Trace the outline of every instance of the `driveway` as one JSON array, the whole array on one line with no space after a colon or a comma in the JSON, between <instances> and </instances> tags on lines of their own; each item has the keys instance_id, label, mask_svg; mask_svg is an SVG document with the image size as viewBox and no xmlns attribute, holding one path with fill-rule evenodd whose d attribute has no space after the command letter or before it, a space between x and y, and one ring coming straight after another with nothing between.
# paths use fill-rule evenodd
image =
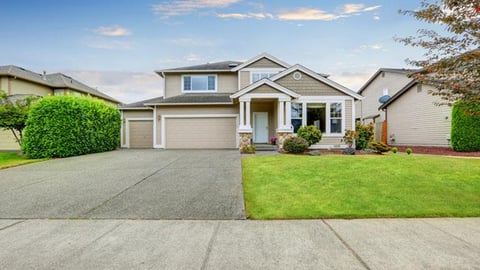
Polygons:
<instances>
[{"instance_id":1,"label":"driveway","mask_svg":"<svg viewBox=\"0 0 480 270\"><path fill-rule=\"evenodd\" d=\"M91 218L148 219L245 219L242 184L240 155L238 151L216 150L119 150L110 152L53 160L4 170L0 170L0 219L15 218Z\"/></svg>"}]
</instances>

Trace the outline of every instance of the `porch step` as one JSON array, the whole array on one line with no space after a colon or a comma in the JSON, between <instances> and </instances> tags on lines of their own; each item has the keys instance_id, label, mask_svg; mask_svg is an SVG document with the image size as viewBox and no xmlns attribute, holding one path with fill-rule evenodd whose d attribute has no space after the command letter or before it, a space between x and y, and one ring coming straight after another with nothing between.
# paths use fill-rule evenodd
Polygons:
<instances>
[{"instance_id":1,"label":"porch step","mask_svg":"<svg viewBox=\"0 0 480 270\"><path fill-rule=\"evenodd\" d=\"M266 144L254 144L256 148L256 151L278 151L278 147L276 145Z\"/></svg>"}]
</instances>

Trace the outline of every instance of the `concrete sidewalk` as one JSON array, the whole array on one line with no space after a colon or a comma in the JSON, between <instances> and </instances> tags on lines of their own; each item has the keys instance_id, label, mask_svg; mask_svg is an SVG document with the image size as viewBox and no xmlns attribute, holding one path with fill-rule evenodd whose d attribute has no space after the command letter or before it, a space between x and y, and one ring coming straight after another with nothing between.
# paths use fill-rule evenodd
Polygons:
<instances>
[{"instance_id":1,"label":"concrete sidewalk","mask_svg":"<svg viewBox=\"0 0 480 270\"><path fill-rule=\"evenodd\" d=\"M443 219L391 219L335 220L255 221L246 220L226 221L138 220L0 220L0 269L480 269L480 218Z\"/></svg>"}]
</instances>

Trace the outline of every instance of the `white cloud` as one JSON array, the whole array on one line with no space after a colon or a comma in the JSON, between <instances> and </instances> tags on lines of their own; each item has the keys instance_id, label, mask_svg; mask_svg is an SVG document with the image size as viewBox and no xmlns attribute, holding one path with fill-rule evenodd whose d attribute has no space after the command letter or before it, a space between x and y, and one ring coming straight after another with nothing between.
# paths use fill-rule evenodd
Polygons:
<instances>
[{"instance_id":1,"label":"white cloud","mask_svg":"<svg viewBox=\"0 0 480 270\"><path fill-rule=\"evenodd\" d=\"M379 44L372 44L370 45L362 45L361 47L362 49L366 49L379 50L383 48L383 46Z\"/></svg>"},{"instance_id":2,"label":"white cloud","mask_svg":"<svg viewBox=\"0 0 480 270\"><path fill-rule=\"evenodd\" d=\"M133 33L129 30L120 26L116 25L112 26L107 26L109 27L103 26L99 27L93 30L96 34L104 36L118 37L121 36L128 36L132 34Z\"/></svg>"},{"instance_id":3,"label":"white cloud","mask_svg":"<svg viewBox=\"0 0 480 270\"><path fill-rule=\"evenodd\" d=\"M375 71L370 71L372 72L343 72L339 74L332 74L329 78L349 88L354 91L358 91L363 85L372 75Z\"/></svg>"},{"instance_id":4,"label":"white cloud","mask_svg":"<svg viewBox=\"0 0 480 270\"><path fill-rule=\"evenodd\" d=\"M197 62L201 60L200 56L197 55L193 53L191 53L183 58L185 59L185 60L189 62Z\"/></svg>"},{"instance_id":5,"label":"white cloud","mask_svg":"<svg viewBox=\"0 0 480 270\"><path fill-rule=\"evenodd\" d=\"M243 0L175 0L168 2L164 2L160 4L156 4L152 6L153 13L160 15L164 18L169 18L167 17L189 14L197 10L205 9L224 8Z\"/></svg>"},{"instance_id":6,"label":"white cloud","mask_svg":"<svg viewBox=\"0 0 480 270\"><path fill-rule=\"evenodd\" d=\"M101 71L61 71L64 73L106 94L124 103L130 103L146 99L162 96L163 94L163 79L152 71L147 73L129 72Z\"/></svg>"},{"instance_id":7,"label":"white cloud","mask_svg":"<svg viewBox=\"0 0 480 270\"><path fill-rule=\"evenodd\" d=\"M376 10L382 7L381 5L377 5L373 6L367 7L363 9L364 12L368 12L371 11Z\"/></svg>"},{"instance_id":8,"label":"white cloud","mask_svg":"<svg viewBox=\"0 0 480 270\"><path fill-rule=\"evenodd\" d=\"M245 19L252 18L260 20L268 18L272 19L275 17L271 14L269 13L224 13L222 14L217 14L216 16L220 18L229 19Z\"/></svg>"},{"instance_id":9,"label":"white cloud","mask_svg":"<svg viewBox=\"0 0 480 270\"><path fill-rule=\"evenodd\" d=\"M367 7L366 8L364 4L344 4L342 8L342 13L345 14L359 13L363 12L367 12L375 10L380 8L381 6L382 5L378 5Z\"/></svg>"},{"instance_id":10,"label":"white cloud","mask_svg":"<svg viewBox=\"0 0 480 270\"><path fill-rule=\"evenodd\" d=\"M327 13L327 12L319 9L305 8L299 8L293 11L289 11L278 14L278 19L283 20L313 20L330 21L338 19L339 19L346 16L342 15L339 15L331 13Z\"/></svg>"},{"instance_id":11,"label":"white cloud","mask_svg":"<svg viewBox=\"0 0 480 270\"><path fill-rule=\"evenodd\" d=\"M375 20L380 20L380 16L376 15L375 14L372 18Z\"/></svg>"}]
</instances>

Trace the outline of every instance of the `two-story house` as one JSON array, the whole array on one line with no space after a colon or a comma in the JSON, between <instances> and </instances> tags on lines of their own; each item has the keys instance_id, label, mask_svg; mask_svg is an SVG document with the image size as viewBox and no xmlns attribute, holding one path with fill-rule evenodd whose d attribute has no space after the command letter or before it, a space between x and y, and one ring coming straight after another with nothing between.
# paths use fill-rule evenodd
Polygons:
<instances>
[{"instance_id":1,"label":"two-story house","mask_svg":"<svg viewBox=\"0 0 480 270\"><path fill-rule=\"evenodd\" d=\"M11 65L0 66L0 89L13 98L32 95L37 96L62 95L74 95L83 96L88 95L102 100L108 104L117 106L120 102L109 96L70 77L61 73L46 74L46 72L39 74L17 66ZM11 131L0 130L0 150L18 150L19 146L14 137Z\"/></svg>"},{"instance_id":2,"label":"two-story house","mask_svg":"<svg viewBox=\"0 0 480 270\"><path fill-rule=\"evenodd\" d=\"M271 137L279 137L280 144L286 137L294 135L301 125L316 125L323 133L322 141L311 148L341 148L346 147L341 140L346 129L354 129L355 113L355 101L362 98L359 94L329 79L327 75L315 72L301 65L290 65L279 59L264 53L245 62L229 61L155 71L164 79L164 96L120 106L123 120L122 131L122 148L238 148L247 143L267 143Z\"/></svg>"}]
</instances>

